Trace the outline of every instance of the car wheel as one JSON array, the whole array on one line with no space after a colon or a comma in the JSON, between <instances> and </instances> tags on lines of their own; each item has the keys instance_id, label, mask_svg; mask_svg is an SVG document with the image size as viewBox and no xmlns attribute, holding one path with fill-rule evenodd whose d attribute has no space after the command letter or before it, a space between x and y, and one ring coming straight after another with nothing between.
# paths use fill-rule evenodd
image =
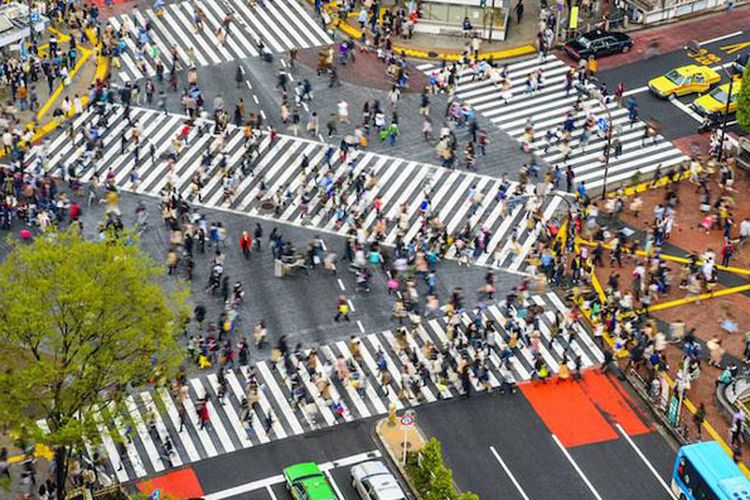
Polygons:
<instances>
[{"instance_id":1,"label":"car wheel","mask_svg":"<svg viewBox=\"0 0 750 500\"><path fill-rule=\"evenodd\" d=\"M625 45L624 45L622 49L622 53L626 53L630 51L631 47L631 45L627 44Z\"/></svg>"}]
</instances>

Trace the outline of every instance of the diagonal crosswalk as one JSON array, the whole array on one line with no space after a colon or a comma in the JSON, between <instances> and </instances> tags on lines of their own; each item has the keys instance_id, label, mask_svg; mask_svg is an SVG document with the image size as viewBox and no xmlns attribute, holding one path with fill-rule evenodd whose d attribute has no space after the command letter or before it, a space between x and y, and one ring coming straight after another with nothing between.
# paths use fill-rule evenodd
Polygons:
<instances>
[{"instance_id":1,"label":"diagonal crosswalk","mask_svg":"<svg viewBox=\"0 0 750 500\"><path fill-rule=\"evenodd\" d=\"M86 183L95 173L102 180L109 177L119 188L156 196L168 185L174 186L183 197L208 207L228 210L343 235L353 228L372 232L378 222L373 200L380 198L387 225L381 234L383 243L394 244L400 237L405 243L416 242L428 249L443 228L451 235L487 233L486 246L477 252L461 249L476 264L518 271L546 223L555 213L561 201L559 197L538 199L518 187L516 182L399 159L362 150L349 151L345 158L340 150L327 144L281 134L273 144L266 133L256 138L257 149L244 175L240 166L242 158L247 156L248 144L241 129L229 125L223 137L192 131L187 144L171 166L167 157L173 141L185 124L186 117L139 108L132 109L129 124L120 107L112 107L105 113L107 126L99 127L102 117L93 110L87 110L75 119L76 142L70 141L67 131L31 151L29 162L44 149L49 172L67 171L70 163L76 164L76 175ZM123 150L122 135L129 141L132 125L142 128L141 137L145 138L138 151L138 161L132 142ZM100 154L94 154L91 140L83 140L83 133L99 135ZM430 224L426 225L420 205L429 200ZM201 179L200 200L196 198L193 183L197 175ZM461 255L455 246L447 252L448 258L457 258ZM149 156L149 145L154 145L154 162ZM309 159L309 166L303 169L303 158ZM227 168L219 167L223 157Z\"/></svg>"},{"instance_id":2,"label":"diagonal crosswalk","mask_svg":"<svg viewBox=\"0 0 750 500\"><path fill-rule=\"evenodd\" d=\"M573 323L563 327L564 333L552 340L551 330L557 313L566 317L569 311L554 292L528 298L528 303L539 306L541 313L527 324L524 314L503 304L490 305L480 313L463 313L450 329L447 317L426 318L411 333L403 335L397 329L371 333L358 339L358 348L345 341L338 341L289 356L288 360L258 362L252 366L235 366L225 371L226 393L221 397L217 372L205 371L188 379L183 389L174 394L164 388L133 391L120 408L109 407L96 417L99 439L88 444L88 452L106 456L108 473L123 482L148 476L167 469L293 436L387 413L390 404L400 409L460 396L462 391L458 376L463 366L468 366L469 382L475 391L499 389L505 383L519 383L533 378L536 352L555 373L564 359L573 367L575 357L580 356L583 369L599 364L604 356L580 325ZM467 336L468 329L477 319L484 325L491 320L497 327L483 341L479 335ZM198 423L196 407L205 399L211 421L203 429ZM514 330L520 332L521 341L511 349L511 334ZM172 453L164 453L162 444L168 438L173 445ZM185 407L186 415L182 427L178 409ZM246 398L258 403L243 408L242 401Z\"/></svg>"},{"instance_id":3,"label":"diagonal crosswalk","mask_svg":"<svg viewBox=\"0 0 750 500\"><path fill-rule=\"evenodd\" d=\"M158 59L169 70L172 60L172 48L174 48L182 65L206 66L259 55L259 41L271 52L285 52L293 48L301 49L330 44L331 38L296 0L278 0L258 2L256 6L242 0L202 0L196 3L185 1L167 4L159 15L152 8L112 17L107 20L118 31L123 30L129 35L124 38L126 49L121 55L122 66L118 74L124 82L155 75ZM224 19L231 18L229 32L222 44L218 31L224 29ZM197 16L203 18L203 27L198 31L193 23Z\"/></svg>"},{"instance_id":4,"label":"diagonal crosswalk","mask_svg":"<svg viewBox=\"0 0 750 500\"><path fill-rule=\"evenodd\" d=\"M661 165L662 173L688 159L684 154L661 136L642 142L646 124L638 119L631 127L627 109L620 107L612 100L606 106L607 114L595 97L584 97L575 113L576 127L571 136L569 153L555 140L547 141L547 133L561 130L567 114L577 102L579 95L575 89L565 92L565 76L570 68L556 56L549 56L543 63L536 57L509 64L507 70L510 83L509 94L503 90L498 78L475 79L472 69L459 70L456 88L457 99L465 102L519 142L523 141L527 126L531 124L535 133L533 147L536 154L551 165L559 165L563 171L570 165L578 182L585 181L589 189L603 186L605 166L604 153L607 138L595 129L584 148L580 143L586 118L591 114L596 118L611 119L614 134L623 146L620 156L610 155L607 183L616 183L629 180L638 172L643 176ZM543 85L533 92L528 92L526 86L528 76L535 71L541 71ZM417 67L424 73L440 75L442 69L428 62Z\"/></svg>"}]
</instances>

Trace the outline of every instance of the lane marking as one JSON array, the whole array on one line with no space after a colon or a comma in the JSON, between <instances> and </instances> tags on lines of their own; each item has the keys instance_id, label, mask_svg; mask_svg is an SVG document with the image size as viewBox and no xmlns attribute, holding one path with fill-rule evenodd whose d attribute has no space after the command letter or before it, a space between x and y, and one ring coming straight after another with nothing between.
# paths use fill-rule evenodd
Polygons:
<instances>
[{"instance_id":1,"label":"lane marking","mask_svg":"<svg viewBox=\"0 0 750 500\"><path fill-rule=\"evenodd\" d=\"M685 104L678 99L671 95L668 100L668 101L680 110L689 116L694 120L700 123L703 123L704 119L688 105Z\"/></svg>"},{"instance_id":2,"label":"lane marking","mask_svg":"<svg viewBox=\"0 0 750 500\"><path fill-rule=\"evenodd\" d=\"M529 496L525 492L516 478L512 472L506 464L502 459L494 447L495 446L490 446L490 450L506 473L524 500L530 500Z\"/></svg>"},{"instance_id":3,"label":"lane marking","mask_svg":"<svg viewBox=\"0 0 750 500\"><path fill-rule=\"evenodd\" d=\"M360 331L364 334L365 332L365 330L361 321L362 320L358 320L357 323L357 325Z\"/></svg>"},{"instance_id":4,"label":"lane marking","mask_svg":"<svg viewBox=\"0 0 750 500\"><path fill-rule=\"evenodd\" d=\"M265 487L267 492L272 500L277 500L277 498L275 494L271 488L270 485L266 485Z\"/></svg>"},{"instance_id":5,"label":"lane marking","mask_svg":"<svg viewBox=\"0 0 750 500\"><path fill-rule=\"evenodd\" d=\"M257 490L262 489L269 491L271 486L286 482L282 473L276 475L242 484L228 489L201 496L205 500L221 500ZM380 458L382 455L379 450L375 449L370 451L359 453L324 463L319 465L320 470L328 475L328 472L334 469L345 467L369 460ZM340 493L335 485L334 487L341 498L345 498ZM277 498L272 495L272 498Z\"/></svg>"},{"instance_id":6,"label":"lane marking","mask_svg":"<svg viewBox=\"0 0 750 500\"><path fill-rule=\"evenodd\" d=\"M331 473L327 470L328 471L324 471L325 476L328 478L329 482L333 488L338 498L345 498L338 486L337 484L334 480Z\"/></svg>"},{"instance_id":7,"label":"lane marking","mask_svg":"<svg viewBox=\"0 0 750 500\"><path fill-rule=\"evenodd\" d=\"M253 87L252 86L251 82L249 80L245 80L246 86L247 84L248 89L252 90Z\"/></svg>"},{"instance_id":8,"label":"lane marking","mask_svg":"<svg viewBox=\"0 0 750 500\"><path fill-rule=\"evenodd\" d=\"M579 466L574 460L568 451L559 440L556 435L552 434L551 436L553 440L557 445L566 458L573 467L580 477L584 482L593 495L597 500L604 500L590 481L585 475L582 470Z\"/></svg>"},{"instance_id":9,"label":"lane marking","mask_svg":"<svg viewBox=\"0 0 750 500\"><path fill-rule=\"evenodd\" d=\"M704 119L696 112L687 105L678 100L675 96L670 96L668 100L675 106L696 121L703 124Z\"/></svg>"},{"instance_id":10,"label":"lane marking","mask_svg":"<svg viewBox=\"0 0 750 500\"><path fill-rule=\"evenodd\" d=\"M625 91L623 94L624 97L636 94L642 93L649 90L649 85L644 85L646 86L639 87L629 90Z\"/></svg>"},{"instance_id":11,"label":"lane marking","mask_svg":"<svg viewBox=\"0 0 750 500\"><path fill-rule=\"evenodd\" d=\"M356 312L356 309L355 309L353 304L351 300L349 299L347 299L347 302L351 311L352 312Z\"/></svg>"},{"instance_id":12,"label":"lane marking","mask_svg":"<svg viewBox=\"0 0 750 500\"><path fill-rule=\"evenodd\" d=\"M615 423L615 426L620 433L655 477L663 488L668 492L671 499L676 499L676 497L669 486L659 474L655 468L639 448L628 434L627 434L619 423Z\"/></svg>"},{"instance_id":13,"label":"lane marking","mask_svg":"<svg viewBox=\"0 0 750 500\"><path fill-rule=\"evenodd\" d=\"M263 120L266 121L267 118L265 113L264 110L261 109L260 112L260 114Z\"/></svg>"},{"instance_id":14,"label":"lane marking","mask_svg":"<svg viewBox=\"0 0 750 500\"><path fill-rule=\"evenodd\" d=\"M252 96L255 103L255 104L259 104L259 100L257 96L258 95L253 94L253 96Z\"/></svg>"},{"instance_id":15,"label":"lane marking","mask_svg":"<svg viewBox=\"0 0 750 500\"><path fill-rule=\"evenodd\" d=\"M739 31L732 33L713 38L708 40L699 42L699 46L701 46L709 44L720 41L738 36L742 34L744 32L740 31Z\"/></svg>"},{"instance_id":16,"label":"lane marking","mask_svg":"<svg viewBox=\"0 0 750 500\"><path fill-rule=\"evenodd\" d=\"M321 135L319 132L318 137L320 141L321 142L325 143L326 142L322 135L322 133Z\"/></svg>"},{"instance_id":17,"label":"lane marking","mask_svg":"<svg viewBox=\"0 0 750 500\"><path fill-rule=\"evenodd\" d=\"M339 286L342 291L345 291L345 287L343 282L339 277L337 280Z\"/></svg>"}]
</instances>

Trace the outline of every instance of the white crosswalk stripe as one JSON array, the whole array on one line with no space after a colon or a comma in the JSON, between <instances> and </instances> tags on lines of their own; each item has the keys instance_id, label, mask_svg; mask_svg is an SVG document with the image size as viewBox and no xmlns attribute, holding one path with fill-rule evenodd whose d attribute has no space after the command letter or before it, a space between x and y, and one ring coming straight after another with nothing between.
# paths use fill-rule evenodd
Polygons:
<instances>
[{"instance_id":1,"label":"white crosswalk stripe","mask_svg":"<svg viewBox=\"0 0 750 500\"><path fill-rule=\"evenodd\" d=\"M161 60L168 73L172 63L172 46L176 49L180 64L186 68L191 63L201 66L259 56L259 41L274 53L285 52L295 47L301 49L330 44L331 38L313 18L294 0L277 0L261 2L256 6L251 6L243 0L203 0L195 4L185 1L167 5L158 16L152 8L112 17L108 20L118 32L122 29L129 35L123 38L126 48L121 54L122 66L117 75L125 82L155 75L157 60ZM229 33L222 45L219 41L217 33L229 15ZM200 7L204 21L202 30L196 31L194 23L196 12L194 5Z\"/></svg>"},{"instance_id":2,"label":"white crosswalk stripe","mask_svg":"<svg viewBox=\"0 0 750 500\"><path fill-rule=\"evenodd\" d=\"M206 206L318 229L329 233L344 234L352 227L365 229L374 238L372 231L379 225L373 203L379 196L386 225L382 234L385 244L394 245L399 237L406 243L417 241L426 249L435 243L443 226L454 237L463 234L468 242L484 234L484 247L464 248L468 260L481 265L519 271L544 223L553 217L560 202L559 197L543 198L541 207L528 203L532 191L522 191L516 182L414 162L365 151L349 151L345 159L338 148L307 139L282 135L272 144L266 133L257 140L258 151L245 175L241 166L248 147L240 128L228 126L222 140L210 133L189 132L187 144L170 167L169 159L174 139L185 125L186 117L133 107L128 124L120 107L114 106L106 114L106 126L99 127L100 115L88 110L75 120L76 132L75 143L65 131L48 142L48 171L55 173L67 170L72 162L84 183L96 174L102 181L109 177L119 188L160 197L165 186L172 185L189 201ZM137 153L130 140L133 125L141 126L143 139ZM85 135L95 128L102 144L97 155ZM198 174L201 178L201 201L195 198L191 181ZM429 224L424 224L423 201L428 203ZM458 258L455 247L448 250L447 258ZM154 145L155 159L149 158L149 143ZM308 168L303 169L302 157L310 159ZM530 224L526 223L538 208L538 213ZM227 198L225 190L230 187L234 194ZM37 153L35 148L28 157L31 162ZM276 210L265 208L269 200ZM224 156L226 168L218 167ZM331 159L329 168L325 159L329 155ZM138 185L131 181L136 173ZM127 142L123 152L123 134Z\"/></svg>"},{"instance_id":3,"label":"white crosswalk stripe","mask_svg":"<svg viewBox=\"0 0 750 500\"><path fill-rule=\"evenodd\" d=\"M126 397L124 408L116 409L112 406L98 418L97 424L108 465L120 481L137 479L174 467L295 435L387 413L390 403L399 409L457 397L463 393L458 373L464 365L473 391L507 389L503 382L518 383L529 380L535 372L535 350L555 373L565 358L572 369L578 355L583 368L596 366L604 357L579 324L575 324L552 341L553 324L558 313L566 317L569 311L554 293L529 297L527 305L539 306L539 312L516 313L527 306L506 307L503 303L489 305L479 317L477 311L461 314L456 330L448 329L448 317L425 318L413 332L405 335L398 328L369 334L358 340L358 348L343 340L294 354L275 363L264 361L252 366L234 367L224 371L228 387L223 399L219 399L217 372L195 375L187 380L188 392L184 402L186 413L184 429L180 431L178 411L179 398L162 388L152 393L145 391ZM247 408L251 416L249 423L243 422L241 403L247 392L250 377L258 383L260 402ZM204 397L209 411L210 421L202 431L196 424L196 406ZM493 321L488 343L468 333L474 322L487 326L487 321ZM175 446L169 462L159 453L157 443L167 439ZM514 328L522 339L539 337L528 345L524 339L511 349L508 345ZM389 372L392 377L387 389L381 383L383 370ZM338 417L333 411L336 402L344 409ZM272 424L265 424L270 415Z\"/></svg>"},{"instance_id":4,"label":"white crosswalk stripe","mask_svg":"<svg viewBox=\"0 0 750 500\"><path fill-rule=\"evenodd\" d=\"M542 159L564 171L568 165L573 169L576 183L584 181L589 189L600 187L604 184L606 135L594 129L585 147L581 147L580 140L588 114L611 121L608 125L614 131L613 138L617 138L622 146L622 153L616 157L613 150L610 155L607 183L615 184L630 180L636 173L643 177L659 168L663 173L675 168L687 158L682 152L660 136L643 141L646 124L640 120L631 124L627 109L618 106L612 98L603 109L598 99L592 96L581 96L579 110L575 111L575 128L572 132L567 159L560 143L554 138L548 142L547 133L561 133L566 117L580 97L575 89L565 91L565 76L570 68L561 60L551 54L543 63L536 57L508 64L511 95L506 103L500 84L495 77L475 80L472 69L458 70L455 92L458 99L469 104L479 113L522 144L528 125L534 130L533 151ZM543 85L532 93L526 90L527 76L537 70L541 70ZM429 75L441 75L441 69L433 64L425 63L417 67ZM594 89L590 83L587 88Z\"/></svg>"}]
</instances>

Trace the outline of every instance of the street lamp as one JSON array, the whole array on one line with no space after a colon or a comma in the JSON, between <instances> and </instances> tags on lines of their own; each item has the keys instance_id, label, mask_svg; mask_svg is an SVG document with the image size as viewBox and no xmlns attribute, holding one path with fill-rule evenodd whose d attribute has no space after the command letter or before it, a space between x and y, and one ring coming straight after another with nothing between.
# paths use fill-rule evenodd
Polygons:
<instances>
[{"instance_id":1,"label":"street lamp","mask_svg":"<svg viewBox=\"0 0 750 500\"><path fill-rule=\"evenodd\" d=\"M605 97L600 92L599 97L599 101L601 106L607 115L607 120L605 132L607 139L604 155L604 174L603 183L602 200L606 199L609 164L611 153L611 144L613 125L610 108L607 105Z\"/></svg>"},{"instance_id":2,"label":"street lamp","mask_svg":"<svg viewBox=\"0 0 750 500\"><path fill-rule=\"evenodd\" d=\"M733 88L734 79L734 75L730 75L725 68L723 68L724 72L730 77L730 81L728 91L722 124L722 128L720 140L719 145L719 151L717 159L720 163L722 161L724 150L724 143L728 119Z\"/></svg>"}]
</instances>

